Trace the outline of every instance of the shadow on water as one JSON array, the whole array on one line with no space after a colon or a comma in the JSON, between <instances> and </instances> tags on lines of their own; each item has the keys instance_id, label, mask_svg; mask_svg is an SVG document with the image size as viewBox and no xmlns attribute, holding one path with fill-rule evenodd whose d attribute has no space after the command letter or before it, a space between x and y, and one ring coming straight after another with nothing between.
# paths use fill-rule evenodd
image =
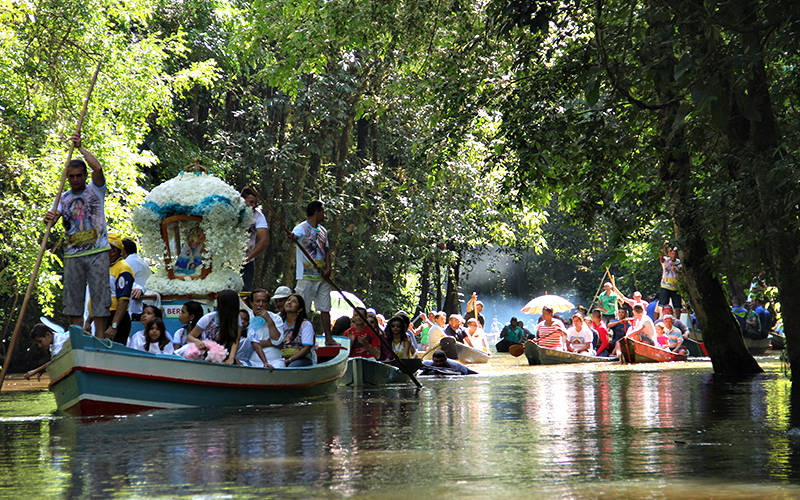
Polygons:
<instances>
[{"instance_id":1,"label":"shadow on water","mask_svg":"<svg viewBox=\"0 0 800 500\"><path fill-rule=\"evenodd\" d=\"M417 497L454 498L800 498L797 438L790 437L789 383L774 366L758 377L735 383L713 378L708 363L687 363L673 366L525 367L515 358L499 357L492 363L507 364L502 369L484 368L478 377L425 380L422 392L409 387L366 389L341 388L333 397L304 404L153 412L101 421L53 416L49 393L21 393L0 404L0 494L3 498L196 498L316 497L401 498ZM25 406L26 412L9 410Z\"/></svg>"}]
</instances>

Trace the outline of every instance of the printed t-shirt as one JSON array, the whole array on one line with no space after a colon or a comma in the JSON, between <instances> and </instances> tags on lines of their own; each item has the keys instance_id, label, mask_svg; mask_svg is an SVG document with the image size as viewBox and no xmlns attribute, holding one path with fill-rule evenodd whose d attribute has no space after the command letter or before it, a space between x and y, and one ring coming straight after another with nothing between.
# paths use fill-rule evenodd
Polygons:
<instances>
[{"instance_id":1,"label":"printed t-shirt","mask_svg":"<svg viewBox=\"0 0 800 500\"><path fill-rule=\"evenodd\" d=\"M91 181L80 194L73 194L71 190L63 193L60 199L57 210L61 215L66 238L65 258L77 257L109 250L109 246L104 208L104 200L106 192L106 186L97 186Z\"/></svg>"},{"instance_id":2,"label":"printed t-shirt","mask_svg":"<svg viewBox=\"0 0 800 500\"><path fill-rule=\"evenodd\" d=\"M321 269L325 269L326 265L325 260L325 254L329 247L327 233L326 229L321 225L316 228L312 227L306 220L293 228L293 234L298 238L298 242L309 254ZM299 248L296 248L296 279L299 280L303 279L313 281L322 281L322 276Z\"/></svg>"},{"instance_id":3,"label":"printed t-shirt","mask_svg":"<svg viewBox=\"0 0 800 500\"><path fill-rule=\"evenodd\" d=\"M681 266L680 260L676 259L674 262L668 257L664 257L662 264L662 274L661 287L668 290L677 291L678 289L678 282L677 273Z\"/></svg>"},{"instance_id":4,"label":"printed t-shirt","mask_svg":"<svg viewBox=\"0 0 800 500\"><path fill-rule=\"evenodd\" d=\"M588 347L588 351L584 351L583 354L589 354L593 356L594 352L592 348L593 334L592 330L583 325L579 332L574 326L567 329L567 341L574 351Z\"/></svg>"},{"instance_id":5,"label":"printed t-shirt","mask_svg":"<svg viewBox=\"0 0 800 500\"><path fill-rule=\"evenodd\" d=\"M601 309L603 315L616 315L617 311L618 300L618 296L613 292L609 295L604 292L597 297L598 304ZM607 311L603 311L604 308Z\"/></svg>"},{"instance_id":6,"label":"printed t-shirt","mask_svg":"<svg viewBox=\"0 0 800 500\"><path fill-rule=\"evenodd\" d=\"M359 342L359 338L365 337L369 340L369 344L373 347L380 349L380 341L370 328L366 327L360 332L355 329L355 326L351 326L345 333L346 336L354 335L354 339L351 346L351 350L349 356L350 357L374 358L374 356L368 351L366 347Z\"/></svg>"},{"instance_id":7,"label":"printed t-shirt","mask_svg":"<svg viewBox=\"0 0 800 500\"><path fill-rule=\"evenodd\" d=\"M133 271L124 259L120 258L110 266L110 275L114 280L114 284L112 298L111 311L117 310L118 301L122 299L130 299L134 281Z\"/></svg>"},{"instance_id":8,"label":"printed t-shirt","mask_svg":"<svg viewBox=\"0 0 800 500\"><path fill-rule=\"evenodd\" d=\"M257 233L258 229L268 229L269 227L265 217L261 212L257 210L253 210L253 221L248 229L248 241L247 254L255 248L257 241Z\"/></svg>"}]
</instances>

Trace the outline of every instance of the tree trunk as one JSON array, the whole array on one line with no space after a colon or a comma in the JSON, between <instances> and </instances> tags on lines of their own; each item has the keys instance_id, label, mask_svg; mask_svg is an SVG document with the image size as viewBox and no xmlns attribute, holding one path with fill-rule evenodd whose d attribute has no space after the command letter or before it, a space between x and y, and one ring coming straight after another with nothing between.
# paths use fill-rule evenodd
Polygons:
<instances>
[{"instance_id":1,"label":"tree trunk","mask_svg":"<svg viewBox=\"0 0 800 500\"><path fill-rule=\"evenodd\" d=\"M421 272L420 287L420 294L418 302L418 309L424 313L427 309L427 305L431 280L430 279L430 270L431 258L429 254L423 260Z\"/></svg>"},{"instance_id":2,"label":"tree trunk","mask_svg":"<svg viewBox=\"0 0 800 500\"><path fill-rule=\"evenodd\" d=\"M452 314L461 314L461 308L458 295L461 258L460 253L456 252L455 262L447 267L447 288L443 310L447 314L448 318Z\"/></svg>"},{"instance_id":3,"label":"tree trunk","mask_svg":"<svg viewBox=\"0 0 800 500\"><path fill-rule=\"evenodd\" d=\"M785 202L790 199L792 186L778 170L782 161L779 153L780 135L776 122L771 99L769 79L764 65L762 45L759 32L751 29L741 34L743 54L754 57L748 66L751 70L746 97L758 118L750 123L749 138L755 150L754 175L764 217L761 221L765 228L762 243L771 250L786 339L786 347L792 373L800 373L800 267L796 261L800 248L800 230L798 226L799 213L794 204ZM755 20L757 14L753 11L750 17Z\"/></svg>"},{"instance_id":4,"label":"tree trunk","mask_svg":"<svg viewBox=\"0 0 800 500\"><path fill-rule=\"evenodd\" d=\"M701 330L715 373L722 376L739 377L763 371L745 346L739 325L732 313L723 287L712 267L712 258L708 251L701 214L696 213L690 181L692 177L692 165L682 131L672 128L678 109L677 104L659 112L660 118L660 136L663 143L663 150L667 152L663 158L660 171L661 181L669 195L675 233L680 246L680 255L683 268L682 276Z\"/></svg>"}]
</instances>

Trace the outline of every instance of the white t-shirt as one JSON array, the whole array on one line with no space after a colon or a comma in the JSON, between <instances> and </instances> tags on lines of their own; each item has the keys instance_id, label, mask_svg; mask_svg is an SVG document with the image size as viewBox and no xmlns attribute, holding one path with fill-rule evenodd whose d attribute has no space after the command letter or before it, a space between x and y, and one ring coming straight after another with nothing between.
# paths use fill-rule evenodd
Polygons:
<instances>
[{"instance_id":1,"label":"white t-shirt","mask_svg":"<svg viewBox=\"0 0 800 500\"><path fill-rule=\"evenodd\" d=\"M69 340L69 334L67 333L53 332L53 341L50 346L51 356L53 357L57 355L62 349L64 344Z\"/></svg>"},{"instance_id":2,"label":"white t-shirt","mask_svg":"<svg viewBox=\"0 0 800 500\"><path fill-rule=\"evenodd\" d=\"M133 349L144 350L144 346L146 341L144 330L139 330L139 331L129 336L127 341L126 346ZM172 345L173 339L169 332L164 332Z\"/></svg>"},{"instance_id":3,"label":"white t-shirt","mask_svg":"<svg viewBox=\"0 0 800 500\"><path fill-rule=\"evenodd\" d=\"M134 282L144 289L148 278L151 276L151 270L141 259L138 254L131 254L124 260L132 269L134 276Z\"/></svg>"},{"instance_id":4,"label":"white t-shirt","mask_svg":"<svg viewBox=\"0 0 800 500\"><path fill-rule=\"evenodd\" d=\"M260 229L268 229L269 227L265 217L260 211L254 209L253 214L254 219L252 223L248 230L248 243L247 252L249 253L256 246L257 240L257 231Z\"/></svg>"}]
</instances>

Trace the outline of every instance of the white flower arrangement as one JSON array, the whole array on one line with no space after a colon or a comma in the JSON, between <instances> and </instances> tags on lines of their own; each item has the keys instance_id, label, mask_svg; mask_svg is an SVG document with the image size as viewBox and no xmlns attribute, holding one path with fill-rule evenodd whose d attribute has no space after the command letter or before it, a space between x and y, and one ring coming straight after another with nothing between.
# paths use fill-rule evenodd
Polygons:
<instances>
[{"instance_id":1,"label":"white flower arrangement","mask_svg":"<svg viewBox=\"0 0 800 500\"><path fill-rule=\"evenodd\" d=\"M241 290L243 283L240 273L247 247L247 231L253 220L252 210L247 207L237 191L220 179L204 173L184 172L158 186L145 197L144 204L134 211L133 223L141 235L142 250L146 258L160 264L158 271L149 278L146 285L147 290L169 295L207 294L225 289ZM163 220L174 215L188 215L202 217L201 227L205 234L203 262L211 262L211 273L202 279L170 279L163 259L168 250L161 233L161 224Z\"/></svg>"}]
</instances>

